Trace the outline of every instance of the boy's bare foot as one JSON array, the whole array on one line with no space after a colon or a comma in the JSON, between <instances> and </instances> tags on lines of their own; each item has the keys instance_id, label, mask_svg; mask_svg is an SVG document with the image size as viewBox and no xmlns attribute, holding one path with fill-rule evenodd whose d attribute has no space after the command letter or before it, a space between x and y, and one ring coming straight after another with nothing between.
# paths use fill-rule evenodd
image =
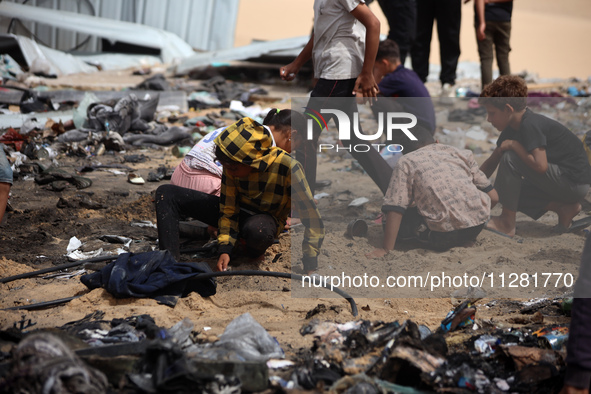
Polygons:
<instances>
[{"instance_id":1,"label":"boy's bare foot","mask_svg":"<svg viewBox=\"0 0 591 394\"><path fill-rule=\"evenodd\" d=\"M548 209L558 214L558 224L565 229L571 228L572 223L572 219L583 209L580 203L565 204L563 203L551 203L548 207Z\"/></svg>"},{"instance_id":2,"label":"boy's bare foot","mask_svg":"<svg viewBox=\"0 0 591 394\"><path fill-rule=\"evenodd\" d=\"M486 229L499 233L504 234L510 237L515 237L515 227L512 223L508 223L503 217L499 216L495 216L490 218L490 219L486 226Z\"/></svg>"}]
</instances>

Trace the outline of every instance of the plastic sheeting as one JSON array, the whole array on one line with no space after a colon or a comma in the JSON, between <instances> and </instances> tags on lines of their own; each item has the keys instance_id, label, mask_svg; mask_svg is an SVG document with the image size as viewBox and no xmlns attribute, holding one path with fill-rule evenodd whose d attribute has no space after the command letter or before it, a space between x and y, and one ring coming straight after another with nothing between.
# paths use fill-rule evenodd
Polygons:
<instances>
[{"instance_id":1,"label":"plastic sheeting","mask_svg":"<svg viewBox=\"0 0 591 394\"><path fill-rule=\"evenodd\" d=\"M59 76L76 73L88 73L97 72L96 68L91 66L69 54L62 52L43 46L28 38L22 36L6 35L2 35L5 37L10 37L16 40L27 63L31 72L36 73ZM3 3L0 3L1 8Z\"/></svg>"}]
</instances>

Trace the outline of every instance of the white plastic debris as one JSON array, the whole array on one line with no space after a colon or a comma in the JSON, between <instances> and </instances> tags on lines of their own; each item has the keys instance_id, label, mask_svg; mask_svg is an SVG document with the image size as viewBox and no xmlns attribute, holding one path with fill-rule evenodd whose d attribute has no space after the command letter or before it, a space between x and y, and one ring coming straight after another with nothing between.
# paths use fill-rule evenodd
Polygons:
<instances>
[{"instance_id":1,"label":"white plastic debris","mask_svg":"<svg viewBox=\"0 0 591 394\"><path fill-rule=\"evenodd\" d=\"M286 360L271 359L267 361L267 367L270 369L280 369L292 367L294 364L292 361Z\"/></svg>"},{"instance_id":2,"label":"white plastic debris","mask_svg":"<svg viewBox=\"0 0 591 394\"><path fill-rule=\"evenodd\" d=\"M488 357L494 354L496 346L499 341L498 338L490 335L481 335L479 339L477 339L474 343L475 350L477 351L485 357Z\"/></svg>"},{"instance_id":3,"label":"white plastic debris","mask_svg":"<svg viewBox=\"0 0 591 394\"><path fill-rule=\"evenodd\" d=\"M132 221L131 226L134 227L146 227L157 228L157 225L148 220L141 220L143 221L133 222Z\"/></svg>"},{"instance_id":4,"label":"white plastic debris","mask_svg":"<svg viewBox=\"0 0 591 394\"><path fill-rule=\"evenodd\" d=\"M325 197L329 197L331 195L328 193L322 192L324 193L321 193L314 195L314 199L317 200L319 200Z\"/></svg>"},{"instance_id":5,"label":"white plastic debris","mask_svg":"<svg viewBox=\"0 0 591 394\"><path fill-rule=\"evenodd\" d=\"M370 201L368 198L364 197L360 197L360 198L355 199L347 206L352 207L359 207L365 204Z\"/></svg>"},{"instance_id":6,"label":"white plastic debris","mask_svg":"<svg viewBox=\"0 0 591 394\"><path fill-rule=\"evenodd\" d=\"M495 378L494 380L496 385L498 389L505 392L510 390L510 386L507 382L507 381L503 379L499 379Z\"/></svg>"},{"instance_id":7,"label":"white plastic debris","mask_svg":"<svg viewBox=\"0 0 591 394\"><path fill-rule=\"evenodd\" d=\"M127 173L123 171L114 169L108 169L107 172L110 172L114 174L115 175L126 175Z\"/></svg>"},{"instance_id":8,"label":"white plastic debris","mask_svg":"<svg viewBox=\"0 0 591 394\"><path fill-rule=\"evenodd\" d=\"M69 241L69 243L67 247L67 252L70 253L78 249L82 244L82 243L78 238L74 236Z\"/></svg>"},{"instance_id":9,"label":"white plastic debris","mask_svg":"<svg viewBox=\"0 0 591 394\"><path fill-rule=\"evenodd\" d=\"M84 260L101 256L103 253L103 249L101 248L95 251L86 252L82 252L78 250L76 250L72 252L67 255L68 258L73 261L77 261Z\"/></svg>"}]
</instances>

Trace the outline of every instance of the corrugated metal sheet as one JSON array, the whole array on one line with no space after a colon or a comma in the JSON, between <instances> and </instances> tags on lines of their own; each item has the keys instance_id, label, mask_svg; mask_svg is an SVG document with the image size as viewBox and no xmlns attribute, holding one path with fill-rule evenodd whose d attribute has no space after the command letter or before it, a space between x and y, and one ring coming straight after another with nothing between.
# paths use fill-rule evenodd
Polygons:
<instances>
[{"instance_id":1,"label":"corrugated metal sheet","mask_svg":"<svg viewBox=\"0 0 591 394\"><path fill-rule=\"evenodd\" d=\"M153 27L125 21L110 19L63 10L43 9L39 7L8 2L0 2L0 15L10 18L17 18L33 22L41 23L56 27L67 26L71 31L92 36L96 36L113 41L120 41L127 44L138 45L158 50L163 63L173 63L181 59L191 56L195 53L191 46L174 33ZM54 49L39 45L53 51ZM66 51L57 51L63 53Z\"/></svg>"},{"instance_id":2,"label":"corrugated metal sheet","mask_svg":"<svg viewBox=\"0 0 591 394\"><path fill-rule=\"evenodd\" d=\"M196 68L205 66L214 63L225 62L255 58L259 57L263 55L273 54L277 52L290 55L294 53L293 58L302 50L309 40L309 36L303 36L277 40L266 42L259 42L248 45L230 49L217 51L213 51L206 53L199 53L183 59L177 64L170 69L174 74L183 75ZM287 52L290 50L295 52Z\"/></svg>"},{"instance_id":3,"label":"corrugated metal sheet","mask_svg":"<svg viewBox=\"0 0 591 394\"><path fill-rule=\"evenodd\" d=\"M27 0L26 5L89 14L116 20L138 23L175 33L195 49L207 51L228 49L233 47L239 0ZM97 52L101 50L100 39L62 29L58 29L38 23L23 21L23 24L51 48L68 51L89 39L79 50L86 52ZM2 20L0 24L4 30L8 24L9 20ZM8 2L23 3L23 0L2 0ZM18 33L23 34L20 29Z\"/></svg>"}]
</instances>

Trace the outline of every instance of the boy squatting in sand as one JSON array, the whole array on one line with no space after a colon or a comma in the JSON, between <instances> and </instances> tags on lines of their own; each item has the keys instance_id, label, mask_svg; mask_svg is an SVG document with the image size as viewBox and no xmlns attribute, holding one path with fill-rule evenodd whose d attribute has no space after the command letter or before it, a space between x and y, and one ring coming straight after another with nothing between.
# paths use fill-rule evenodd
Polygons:
<instances>
[{"instance_id":1,"label":"boy squatting in sand","mask_svg":"<svg viewBox=\"0 0 591 394\"><path fill-rule=\"evenodd\" d=\"M272 146L271 132L251 118L244 118L227 127L215 140L217 159L223 166L221 197L189 189L168 185L158 187L156 194L156 208L158 223L159 247L170 251L176 259L180 258L178 221L181 215L188 215L211 226L218 226L219 257L217 267L221 271L226 270L232 255L240 250L251 258L260 257L284 228L293 203L305 228L302 246L304 271L310 273L317 269L319 252L324 236L324 227L300 164L282 149Z\"/></svg>"},{"instance_id":2,"label":"boy squatting in sand","mask_svg":"<svg viewBox=\"0 0 591 394\"><path fill-rule=\"evenodd\" d=\"M475 240L489 218L491 206L495 205L498 200L498 195L483 172L479 169L471 151L458 149L452 146L436 143L430 131L421 127L411 129L418 141L400 141L404 148L404 155L394 168L389 187L384 198L382 209L386 216L385 232L382 248L376 249L366 257L379 259L393 249L398 240L417 240L426 247L438 250L443 250L456 246L464 245Z\"/></svg>"},{"instance_id":3,"label":"boy squatting in sand","mask_svg":"<svg viewBox=\"0 0 591 394\"><path fill-rule=\"evenodd\" d=\"M536 221L549 210L558 214L558 230L565 231L574 228L572 220L582 208L580 203L586 195L591 183L591 169L582 142L568 129L557 121L535 113L526 107L528 91L524 80L515 76L501 76L483 89L479 101L486 108L489 122L502 133L497 140L497 147L488 159L482 164L481 169L489 178L498 166L495 185L503 211L500 216L492 217L486 228L513 237L515 233L517 211L525 213Z\"/></svg>"}]
</instances>

